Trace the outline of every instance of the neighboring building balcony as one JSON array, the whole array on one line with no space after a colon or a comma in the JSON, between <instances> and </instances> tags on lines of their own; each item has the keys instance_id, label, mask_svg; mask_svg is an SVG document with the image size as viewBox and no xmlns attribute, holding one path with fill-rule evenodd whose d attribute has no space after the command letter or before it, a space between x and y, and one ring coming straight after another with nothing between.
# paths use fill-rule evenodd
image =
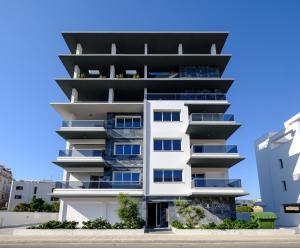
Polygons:
<instances>
[{"instance_id":1,"label":"neighboring building balcony","mask_svg":"<svg viewBox=\"0 0 300 248\"><path fill-rule=\"evenodd\" d=\"M57 133L65 139L83 139L81 138L87 139L91 138L96 139L101 139L106 137L106 121L102 120L67 120L69 121L64 121L62 122L62 126L58 131L57 129Z\"/></svg>"},{"instance_id":2,"label":"neighboring building balcony","mask_svg":"<svg viewBox=\"0 0 300 248\"><path fill-rule=\"evenodd\" d=\"M60 150L59 153L58 158L54 161L52 162L64 168L65 167L83 166L92 167L97 167L101 165L104 166L105 162L103 157L104 155L104 151L102 150L95 150L82 149L74 150Z\"/></svg>"},{"instance_id":3,"label":"neighboring building balcony","mask_svg":"<svg viewBox=\"0 0 300 248\"><path fill-rule=\"evenodd\" d=\"M190 158L188 162L193 167L205 167L224 168L228 168L245 159L238 153L237 146L233 145L192 145L191 150L191 154Z\"/></svg>"},{"instance_id":4,"label":"neighboring building balcony","mask_svg":"<svg viewBox=\"0 0 300 248\"><path fill-rule=\"evenodd\" d=\"M208 113L191 113L189 120L189 124L186 133L190 135L190 138L195 139L226 139L230 137L241 125L236 123L234 119L234 115L230 114Z\"/></svg>"},{"instance_id":5,"label":"neighboring building balcony","mask_svg":"<svg viewBox=\"0 0 300 248\"><path fill-rule=\"evenodd\" d=\"M144 97L148 100L177 100L186 101L184 100L191 101L226 101L226 94L222 93L147 93Z\"/></svg>"},{"instance_id":6,"label":"neighboring building balcony","mask_svg":"<svg viewBox=\"0 0 300 248\"><path fill-rule=\"evenodd\" d=\"M68 181L66 182L57 182L53 194L55 196L114 196L120 193L124 193L135 196L143 196L143 185L142 181Z\"/></svg>"},{"instance_id":7,"label":"neighboring building balcony","mask_svg":"<svg viewBox=\"0 0 300 248\"><path fill-rule=\"evenodd\" d=\"M191 190L193 195L223 195L240 196L247 195L247 193L242 189L241 180L239 179L194 179L193 178L191 188L192 186L192 190Z\"/></svg>"}]
</instances>

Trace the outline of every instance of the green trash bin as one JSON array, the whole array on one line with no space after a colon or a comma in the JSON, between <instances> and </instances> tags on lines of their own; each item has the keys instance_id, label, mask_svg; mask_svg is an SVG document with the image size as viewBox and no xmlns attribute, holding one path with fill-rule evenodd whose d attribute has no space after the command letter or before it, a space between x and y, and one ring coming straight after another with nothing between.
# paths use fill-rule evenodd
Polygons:
<instances>
[{"instance_id":1,"label":"green trash bin","mask_svg":"<svg viewBox=\"0 0 300 248\"><path fill-rule=\"evenodd\" d=\"M258 224L258 228L263 229L274 229L275 227L275 222L277 218L276 214L272 212L253 212L255 213L251 213L251 218L252 222L254 222Z\"/></svg>"}]
</instances>

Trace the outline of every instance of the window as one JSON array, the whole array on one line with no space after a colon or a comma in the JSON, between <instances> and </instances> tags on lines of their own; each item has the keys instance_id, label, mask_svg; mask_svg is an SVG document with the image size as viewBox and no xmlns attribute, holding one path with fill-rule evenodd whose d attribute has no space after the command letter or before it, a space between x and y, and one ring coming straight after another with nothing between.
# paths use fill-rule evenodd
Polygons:
<instances>
[{"instance_id":1,"label":"window","mask_svg":"<svg viewBox=\"0 0 300 248\"><path fill-rule=\"evenodd\" d=\"M166 121L164 122L171 121L180 121L180 111L155 111L154 114L154 121Z\"/></svg>"},{"instance_id":2,"label":"window","mask_svg":"<svg viewBox=\"0 0 300 248\"><path fill-rule=\"evenodd\" d=\"M141 153L140 144L135 144L125 143L127 144L120 143L116 143L115 146L115 155L140 155Z\"/></svg>"},{"instance_id":3,"label":"window","mask_svg":"<svg viewBox=\"0 0 300 248\"><path fill-rule=\"evenodd\" d=\"M282 184L283 191L287 191L287 185L285 179L284 181L283 179Z\"/></svg>"},{"instance_id":4,"label":"window","mask_svg":"<svg viewBox=\"0 0 300 248\"><path fill-rule=\"evenodd\" d=\"M279 159L279 164L281 169L285 168L284 167L283 164L283 160L281 159Z\"/></svg>"},{"instance_id":5,"label":"window","mask_svg":"<svg viewBox=\"0 0 300 248\"><path fill-rule=\"evenodd\" d=\"M37 192L37 187L35 185L34 190L34 194L38 193Z\"/></svg>"},{"instance_id":6,"label":"window","mask_svg":"<svg viewBox=\"0 0 300 248\"><path fill-rule=\"evenodd\" d=\"M22 196L20 195L15 195L15 199L22 199Z\"/></svg>"},{"instance_id":7,"label":"window","mask_svg":"<svg viewBox=\"0 0 300 248\"><path fill-rule=\"evenodd\" d=\"M51 197L51 201L58 201L60 199L56 197Z\"/></svg>"},{"instance_id":8,"label":"window","mask_svg":"<svg viewBox=\"0 0 300 248\"><path fill-rule=\"evenodd\" d=\"M155 169L154 172L154 182L182 182L182 170L167 170Z\"/></svg>"},{"instance_id":9,"label":"window","mask_svg":"<svg viewBox=\"0 0 300 248\"><path fill-rule=\"evenodd\" d=\"M16 190L23 190L23 186L16 186Z\"/></svg>"},{"instance_id":10,"label":"window","mask_svg":"<svg viewBox=\"0 0 300 248\"><path fill-rule=\"evenodd\" d=\"M122 171L115 171L113 174L113 181L116 182L139 182L140 180L140 172L136 172Z\"/></svg>"},{"instance_id":11,"label":"window","mask_svg":"<svg viewBox=\"0 0 300 248\"><path fill-rule=\"evenodd\" d=\"M180 139L176 139L172 140L166 139L161 140L159 139L155 139L154 142L154 151L181 151L181 141Z\"/></svg>"},{"instance_id":12,"label":"window","mask_svg":"<svg viewBox=\"0 0 300 248\"><path fill-rule=\"evenodd\" d=\"M128 129L137 128L141 128L141 117L137 116L118 116L120 117L116 117L115 126L117 128L124 128Z\"/></svg>"}]
</instances>

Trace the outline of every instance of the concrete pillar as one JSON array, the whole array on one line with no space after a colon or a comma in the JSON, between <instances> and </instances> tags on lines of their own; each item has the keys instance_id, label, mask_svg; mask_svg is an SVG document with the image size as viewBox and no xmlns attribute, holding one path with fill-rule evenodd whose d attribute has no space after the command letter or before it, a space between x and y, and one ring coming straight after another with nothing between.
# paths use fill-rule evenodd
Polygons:
<instances>
[{"instance_id":1,"label":"concrete pillar","mask_svg":"<svg viewBox=\"0 0 300 248\"><path fill-rule=\"evenodd\" d=\"M115 66L114 65L110 65L110 78L115 78Z\"/></svg>"},{"instance_id":2,"label":"concrete pillar","mask_svg":"<svg viewBox=\"0 0 300 248\"><path fill-rule=\"evenodd\" d=\"M75 103L78 99L78 91L74 88L72 88L71 97L71 103Z\"/></svg>"},{"instance_id":3,"label":"concrete pillar","mask_svg":"<svg viewBox=\"0 0 300 248\"><path fill-rule=\"evenodd\" d=\"M82 54L82 47L80 43L77 43L76 50L76 54Z\"/></svg>"},{"instance_id":4,"label":"concrete pillar","mask_svg":"<svg viewBox=\"0 0 300 248\"><path fill-rule=\"evenodd\" d=\"M144 78L147 78L148 71L147 70L147 65L144 65Z\"/></svg>"},{"instance_id":5,"label":"concrete pillar","mask_svg":"<svg viewBox=\"0 0 300 248\"><path fill-rule=\"evenodd\" d=\"M116 55L117 51L116 48L116 44L114 43L112 43L111 48L111 53L112 55Z\"/></svg>"},{"instance_id":6,"label":"concrete pillar","mask_svg":"<svg viewBox=\"0 0 300 248\"><path fill-rule=\"evenodd\" d=\"M148 88L144 88L144 99L146 99L147 89Z\"/></svg>"},{"instance_id":7,"label":"concrete pillar","mask_svg":"<svg viewBox=\"0 0 300 248\"><path fill-rule=\"evenodd\" d=\"M114 101L114 92L113 88L109 88L108 98L108 102L111 103L115 102Z\"/></svg>"},{"instance_id":8,"label":"concrete pillar","mask_svg":"<svg viewBox=\"0 0 300 248\"><path fill-rule=\"evenodd\" d=\"M179 55L183 55L183 48L182 43L179 43L178 48L178 53Z\"/></svg>"},{"instance_id":9,"label":"concrete pillar","mask_svg":"<svg viewBox=\"0 0 300 248\"><path fill-rule=\"evenodd\" d=\"M146 42L144 45L144 54L147 55L148 53L148 44Z\"/></svg>"},{"instance_id":10,"label":"concrete pillar","mask_svg":"<svg viewBox=\"0 0 300 248\"><path fill-rule=\"evenodd\" d=\"M216 45L214 42L211 47L210 52L212 55L216 55L217 54Z\"/></svg>"},{"instance_id":11,"label":"concrete pillar","mask_svg":"<svg viewBox=\"0 0 300 248\"><path fill-rule=\"evenodd\" d=\"M75 65L74 68L74 72L73 77L74 79L79 78L80 78L80 69L78 65Z\"/></svg>"}]
</instances>

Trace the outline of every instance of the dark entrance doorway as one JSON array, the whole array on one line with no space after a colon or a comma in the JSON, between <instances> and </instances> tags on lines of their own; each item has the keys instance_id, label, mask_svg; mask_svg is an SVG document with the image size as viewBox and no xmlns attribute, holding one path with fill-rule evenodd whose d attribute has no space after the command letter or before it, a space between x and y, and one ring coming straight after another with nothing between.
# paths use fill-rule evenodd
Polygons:
<instances>
[{"instance_id":1,"label":"dark entrance doorway","mask_svg":"<svg viewBox=\"0 0 300 248\"><path fill-rule=\"evenodd\" d=\"M166 202L163 202L159 203L148 203L147 206L147 223L148 227L153 228L161 228L168 227L168 203Z\"/></svg>"}]
</instances>

